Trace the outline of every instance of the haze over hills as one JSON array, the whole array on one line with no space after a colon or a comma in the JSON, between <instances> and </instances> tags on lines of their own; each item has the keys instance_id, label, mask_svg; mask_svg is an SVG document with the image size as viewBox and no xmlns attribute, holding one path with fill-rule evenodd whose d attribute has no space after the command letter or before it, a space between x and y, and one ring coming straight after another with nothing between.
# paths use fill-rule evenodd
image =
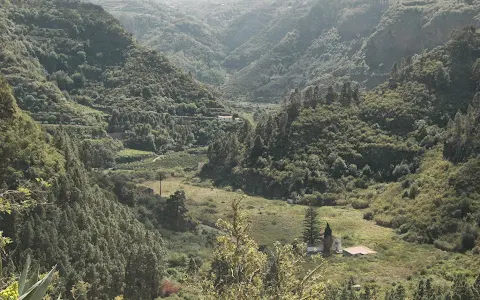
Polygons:
<instances>
[{"instance_id":1,"label":"haze over hills","mask_svg":"<svg viewBox=\"0 0 480 300\"><path fill-rule=\"evenodd\" d=\"M165 53L187 70L194 72L199 80L220 86L225 97L245 99L255 101L278 101L292 89L305 87L319 83L325 84L332 78L353 79L369 89L387 78L393 63L407 57L443 44L449 39L453 30L468 25L478 25L479 3L450 0L434 1L382 1L378 0L350 1L256 1L207 1L193 2L185 1L167 2L158 10L167 11L172 8L177 19L168 19L168 13L157 13L149 9L149 4L137 3L136 10L129 10L125 3L118 5L116 1L96 1L120 18L140 41ZM165 22L139 22L147 16L153 20L157 16ZM169 38L164 37L165 31L169 32ZM178 44L184 40L180 51ZM170 26L164 26L166 22L172 22ZM189 30L177 30L183 26ZM188 22L188 27L181 22Z\"/></svg>"}]
</instances>

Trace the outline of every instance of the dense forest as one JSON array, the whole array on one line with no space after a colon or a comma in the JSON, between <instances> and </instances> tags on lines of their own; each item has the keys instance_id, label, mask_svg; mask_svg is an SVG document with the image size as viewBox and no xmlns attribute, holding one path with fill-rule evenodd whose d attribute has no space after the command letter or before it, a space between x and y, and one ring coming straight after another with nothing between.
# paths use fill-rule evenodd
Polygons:
<instances>
[{"instance_id":1,"label":"dense forest","mask_svg":"<svg viewBox=\"0 0 480 300\"><path fill-rule=\"evenodd\" d=\"M47 136L35 122L18 108L11 93L11 89L2 78L0 86L2 113L0 124L2 130L0 150L2 154L1 171L2 191L13 190L28 187L35 201L29 209L15 211L10 214L2 213L2 235L12 238L14 242L8 246L9 254L5 270L16 271L15 266L19 267L28 253L41 272L56 264L61 276L55 294L65 294L84 280L91 283L90 298L112 299L124 290L125 294L136 295L141 292L151 299L156 294L152 281L159 282L164 273L164 264L162 239L157 232L147 230L144 225L137 221L131 211L120 203L112 190L104 189L92 181L79 159L77 147L65 133L60 131L54 136ZM41 178L49 183L50 187L46 189L38 186L36 178Z\"/></svg>"},{"instance_id":2,"label":"dense forest","mask_svg":"<svg viewBox=\"0 0 480 300\"><path fill-rule=\"evenodd\" d=\"M94 0L98 5L76 0L0 0L0 300L31 299L267 299L384 300L480 299L480 156L480 34L477 30L480 1L282 0L263 1L237 0L170 1ZM343 240L345 248L364 244L375 249L373 256L349 257L340 249ZM275 102L264 107L261 102Z\"/></svg>"}]
</instances>

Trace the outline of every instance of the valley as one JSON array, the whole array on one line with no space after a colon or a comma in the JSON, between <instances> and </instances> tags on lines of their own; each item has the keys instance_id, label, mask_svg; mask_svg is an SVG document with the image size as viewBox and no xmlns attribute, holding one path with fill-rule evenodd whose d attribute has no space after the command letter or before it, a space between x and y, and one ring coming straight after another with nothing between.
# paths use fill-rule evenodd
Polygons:
<instances>
[{"instance_id":1,"label":"valley","mask_svg":"<svg viewBox=\"0 0 480 300\"><path fill-rule=\"evenodd\" d=\"M16 1L0 0L0 300L33 299L265 299L384 300L480 299L480 30L480 0L398 1L368 0L170 1L108 0L36 0ZM340 243L343 249L363 245L377 253L360 256L334 253Z\"/></svg>"},{"instance_id":2,"label":"valley","mask_svg":"<svg viewBox=\"0 0 480 300\"><path fill-rule=\"evenodd\" d=\"M412 288L416 284L415 280L408 282L421 274L425 276L433 276L438 280L442 281L442 277L436 277L438 271L449 273L461 266L470 272L475 272L480 262L478 258L472 256L464 257L460 255L446 253L431 246L420 245L402 241L393 230L376 225L371 221L363 220L363 210L356 210L348 206L324 207L319 208L320 219L323 227L328 222L334 231L334 235L340 237L344 248L359 245L365 245L379 252L376 256L368 257L345 257L341 255L334 255L327 260L322 271L325 277L333 283L340 285L352 278L357 283L363 286L373 284L385 289L392 284L402 283ZM281 200L269 200L259 197L247 197L241 202L251 222L251 236L261 245L272 246L274 242L291 243L296 239L301 240L305 210L305 206L288 204ZM168 196L181 189L188 195L186 203L192 216L196 219L207 224L214 224L219 219L231 219L231 202L233 198L242 197L238 193L207 187L202 187L183 178L172 178L165 181L162 185L163 193ZM158 194L158 182L146 182L141 185L153 188Z\"/></svg>"}]
</instances>

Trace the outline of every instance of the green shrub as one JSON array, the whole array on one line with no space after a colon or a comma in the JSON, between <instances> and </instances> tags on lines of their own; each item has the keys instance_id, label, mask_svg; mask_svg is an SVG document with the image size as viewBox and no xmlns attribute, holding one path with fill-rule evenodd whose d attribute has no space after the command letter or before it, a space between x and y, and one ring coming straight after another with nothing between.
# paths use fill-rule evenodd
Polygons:
<instances>
[{"instance_id":1,"label":"green shrub","mask_svg":"<svg viewBox=\"0 0 480 300\"><path fill-rule=\"evenodd\" d=\"M373 220L374 214L372 211L368 211L363 214L363 219L368 220Z\"/></svg>"},{"instance_id":2,"label":"green shrub","mask_svg":"<svg viewBox=\"0 0 480 300\"><path fill-rule=\"evenodd\" d=\"M351 204L354 209L365 209L369 207L369 202L365 200L358 199L354 199Z\"/></svg>"},{"instance_id":3,"label":"green shrub","mask_svg":"<svg viewBox=\"0 0 480 300\"><path fill-rule=\"evenodd\" d=\"M175 253L177 252L173 253L168 257L168 263L169 267L173 268L180 267L186 267L188 263L188 257L186 254L182 253Z\"/></svg>"}]
</instances>

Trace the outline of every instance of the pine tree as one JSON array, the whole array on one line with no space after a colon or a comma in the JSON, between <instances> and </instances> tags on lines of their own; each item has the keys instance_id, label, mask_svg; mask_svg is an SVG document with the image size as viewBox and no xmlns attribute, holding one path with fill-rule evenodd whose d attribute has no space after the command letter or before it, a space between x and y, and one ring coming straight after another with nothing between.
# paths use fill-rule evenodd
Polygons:
<instances>
[{"instance_id":1,"label":"pine tree","mask_svg":"<svg viewBox=\"0 0 480 300\"><path fill-rule=\"evenodd\" d=\"M182 190L174 192L176 194L170 196L166 203L164 211L164 222L167 227L177 231L187 231L187 219L186 215L188 211L185 204L186 200L185 192Z\"/></svg>"},{"instance_id":2,"label":"pine tree","mask_svg":"<svg viewBox=\"0 0 480 300\"><path fill-rule=\"evenodd\" d=\"M253 165L255 165L259 157L262 156L265 150L264 142L261 136L259 135L257 135L255 139L254 144L251 150L250 155L250 163Z\"/></svg>"},{"instance_id":3,"label":"pine tree","mask_svg":"<svg viewBox=\"0 0 480 300\"><path fill-rule=\"evenodd\" d=\"M326 255L330 255L332 246L333 244L333 236L332 231L329 224L327 222L327 226L324 232L324 238L323 242L324 246L324 254Z\"/></svg>"},{"instance_id":4,"label":"pine tree","mask_svg":"<svg viewBox=\"0 0 480 300\"><path fill-rule=\"evenodd\" d=\"M337 95L334 90L332 86L329 86L327 91L326 100L326 104L330 105L330 104L334 103L337 97Z\"/></svg>"},{"instance_id":5,"label":"pine tree","mask_svg":"<svg viewBox=\"0 0 480 300\"><path fill-rule=\"evenodd\" d=\"M317 85L314 89L313 105L313 109L314 108L318 105L320 104L321 100L320 90L318 86Z\"/></svg>"},{"instance_id":6,"label":"pine tree","mask_svg":"<svg viewBox=\"0 0 480 300\"><path fill-rule=\"evenodd\" d=\"M398 66L397 62L395 62L392 67L390 74L390 77L395 80L397 80L398 74Z\"/></svg>"},{"instance_id":7,"label":"pine tree","mask_svg":"<svg viewBox=\"0 0 480 300\"><path fill-rule=\"evenodd\" d=\"M301 93L298 89L294 89L296 90L291 94L288 102L286 111L288 116L289 124L290 124L299 116L302 109Z\"/></svg>"},{"instance_id":8,"label":"pine tree","mask_svg":"<svg viewBox=\"0 0 480 300\"><path fill-rule=\"evenodd\" d=\"M310 207L305 210L304 227L303 236L304 242L310 245L314 245L316 243L320 240L320 226L318 218L318 213L315 207Z\"/></svg>"},{"instance_id":9,"label":"pine tree","mask_svg":"<svg viewBox=\"0 0 480 300\"><path fill-rule=\"evenodd\" d=\"M340 103L344 106L348 106L351 104L352 96L351 83L349 82L345 82L343 85L340 98Z\"/></svg>"},{"instance_id":10,"label":"pine tree","mask_svg":"<svg viewBox=\"0 0 480 300\"><path fill-rule=\"evenodd\" d=\"M360 95L359 86L357 83L354 87L353 91L352 92L352 99L355 103L356 104L358 105L360 101Z\"/></svg>"},{"instance_id":11,"label":"pine tree","mask_svg":"<svg viewBox=\"0 0 480 300\"><path fill-rule=\"evenodd\" d=\"M162 274L160 268L161 262L157 255L152 250L145 246L141 246L137 249L135 249L128 260L125 272L125 289L124 293L125 299L154 299L159 296L161 276Z\"/></svg>"}]
</instances>

